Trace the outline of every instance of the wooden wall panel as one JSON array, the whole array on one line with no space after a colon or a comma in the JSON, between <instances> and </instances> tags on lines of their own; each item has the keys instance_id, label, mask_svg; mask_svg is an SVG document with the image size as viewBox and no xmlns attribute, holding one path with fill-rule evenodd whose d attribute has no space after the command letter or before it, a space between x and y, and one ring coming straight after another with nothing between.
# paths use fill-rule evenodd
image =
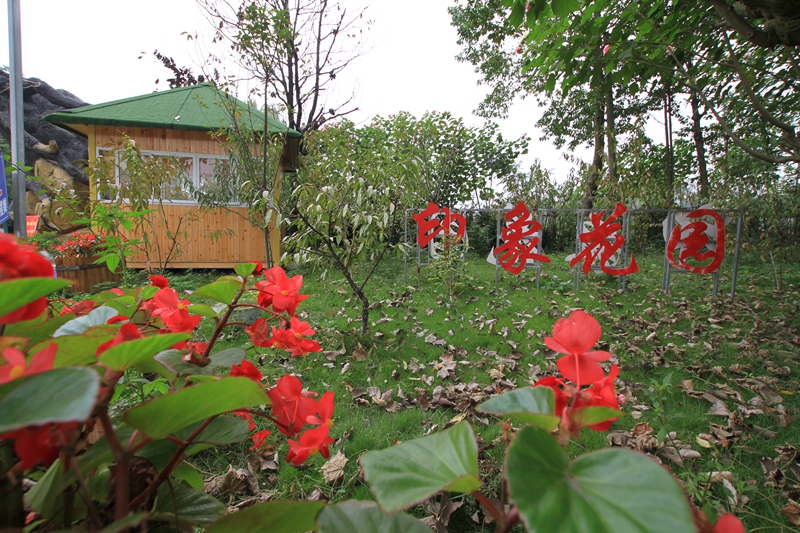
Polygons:
<instances>
[{"instance_id":1,"label":"wooden wall panel","mask_svg":"<svg viewBox=\"0 0 800 533\"><path fill-rule=\"evenodd\" d=\"M222 143L212 138L208 132L181 130L167 130L136 128L126 128L106 126L97 126L96 131L96 138L97 146L101 148L110 144L116 139L121 139L126 132L130 138L135 139L140 149L145 150L222 155L226 155L226 151Z\"/></svg>"},{"instance_id":2,"label":"wooden wall panel","mask_svg":"<svg viewBox=\"0 0 800 533\"><path fill-rule=\"evenodd\" d=\"M247 218L246 208L238 207L227 210L202 210L196 206L178 205L163 205L163 215L159 212L150 213L151 219L156 229L156 235L150 234L150 239L157 238L163 250L170 244L167 234L167 228L174 233L183 215L185 220L181 227L179 240L181 252L174 260L168 263L167 268L230 268L240 263L256 259L266 264L266 254L262 230L251 225ZM158 268L159 262L155 248L149 257L143 250L136 253L128 261L129 266L136 268ZM233 235L222 233L213 240L210 234L221 229L232 229ZM194 216L195 220L187 224L187 215ZM150 205L154 209L158 209L158 205ZM129 238L141 237L130 234Z\"/></svg>"}]
</instances>

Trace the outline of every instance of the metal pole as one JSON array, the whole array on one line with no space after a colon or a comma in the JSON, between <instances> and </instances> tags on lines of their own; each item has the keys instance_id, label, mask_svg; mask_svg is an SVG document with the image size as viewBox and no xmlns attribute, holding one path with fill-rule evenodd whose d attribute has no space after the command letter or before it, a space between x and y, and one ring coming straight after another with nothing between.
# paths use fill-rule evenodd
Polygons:
<instances>
[{"instance_id":1,"label":"metal pole","mask_svg":"<svg viewBox=\"0 0 800 533\"><path fill-rule=\"evenodd\" d=\"M735 249L734 254L730 297L733 298L735 295L738 272L741 236L743 221L743 211L739 210L738 214Z\"/></svg>"},{"instance_id":2,"label":"metal pole","mask_svg":"<svg viewBox=\"0 0 800 533\"><path fill-rule=\"evenodd\" d=\"M498 210L496 213L496 233L495 246L491 253L494 254L496 249L499 247L501 231L501 212ZM499 260L495 256L495 289L497 289L499 281Z\"/></svg>"},{"instance_id":3,"label":"metal pole","mask_svg":"<svg viewBox=\"0 0 800 533\"><path fill-rule=\"evenodd\" d=\"M408 285L408 272L407 274L408 268L408 210L405 210L404 215L404 249L403 253L404 263L404 285Z\"/></svg>"},{"instance_id":4,"label":"metal pole","mask_svg":"<svg viewBox=\"0 0 800 533\"><path fill-rule=\"evenodd\" d=\"M11 140L11 162L14 167L12 171L12 186L14 202L14 230L17 237L27 238L26 221L26 175L17 166L24 167L24 131L22 79L22 66L20 45L21 41L19 0L8 0L9 50L10 97L9 101Z\"/></svg>"}]
</instances>

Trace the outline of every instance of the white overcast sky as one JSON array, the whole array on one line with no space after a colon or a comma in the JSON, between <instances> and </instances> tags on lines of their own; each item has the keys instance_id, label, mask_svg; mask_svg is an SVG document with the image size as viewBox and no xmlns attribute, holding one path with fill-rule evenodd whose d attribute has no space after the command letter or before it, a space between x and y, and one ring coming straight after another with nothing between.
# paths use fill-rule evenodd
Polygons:
<instances>
[{"instance_id":1,"label":"white overcast sky","mask_svg":"<svg viewBox=\"0 0 800 533\"><path fill-rule=\"evenodd\" d=\"M169 88L165 81L170 73L151 55L155 49L174 57L178 65L197 66L203 56L182 32L197 33L208 32L209 25L194 0L21 0L22 63L24 77L38 77L55 88L67 90L91 104L135 96ZM470 64L459 63L454 57L460 51L447 9L453 0L372 0L364 16L374 22L366 35L366 54L347 69L343 91L354 90L359 111L348 117L358 123L366 123L371 117L407 111L419 117L426 111L446 111L463 118L466 124L479 126L484 120L471 114L488 90L477 84L478 77ZM551 143L538 141L540 134L534 126L539 114L533 99L515 103L507 120L499 121L504 138L516 138L526 132L531 138L529 154L519 161L524 169L537 157L563 181L570 167ZM0 64L10 64L7 35L0 43ZM0 28L8 28L7 7L0 14ZM363 0L343 0L344 5L354 6Z\"/></svg>"}]
</instances>

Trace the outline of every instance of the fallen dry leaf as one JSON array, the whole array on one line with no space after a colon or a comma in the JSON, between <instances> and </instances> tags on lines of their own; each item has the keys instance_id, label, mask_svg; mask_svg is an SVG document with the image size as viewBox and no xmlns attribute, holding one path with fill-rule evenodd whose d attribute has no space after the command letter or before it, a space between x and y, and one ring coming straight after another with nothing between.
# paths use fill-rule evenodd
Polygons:
<instances>
[{"instance_id":1,"label":"fallen dry leaf","mask_svg":"<svg viewBox=\"0 0 800 533\"><path fill-rule=\"evenodd\" d=\"M325 483L332 484L337 483L343 479L345 466L349 461L340 449L336 454L332 457L321 467L320 471L322 472Z\"/></svg>"},{"instance_id":2,"label":"fallen dry leaf","mask_svg":"<svg viewBox=\"0 0 800 533\"><path fill-rule=\"evenodd\" d=\"M800 527L800 504L796 501L789 498L787 504L781 507L781 511L788 520L793 524Z\"/></svg>"}]
</instances>

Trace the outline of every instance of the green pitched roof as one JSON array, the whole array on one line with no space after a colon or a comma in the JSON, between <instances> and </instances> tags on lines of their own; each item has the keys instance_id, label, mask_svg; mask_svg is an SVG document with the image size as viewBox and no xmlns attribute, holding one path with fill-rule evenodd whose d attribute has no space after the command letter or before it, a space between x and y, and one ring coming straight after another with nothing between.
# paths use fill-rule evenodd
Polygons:
<instances>
[{"instance_id":1,"label":"green pitched roof","mask_svg":"<svg viewBox=\"0 0 800 533\"><path fill-rule=\"evenodd\" d=\"M45 116L44 120L53 124L67 125L72 124L118 126L203 131L211 131L231 126L231 115L229 108L235 107L239 121L256 130L263 130L264 114L255 108L227 94L208 83L204 83L130 98L52 113ZM301 134L278 121L270 117L268 121L268 131L272 134L285 134L289 137L300 138ZM222 105L228 101L230 106Z\"/></svg>"}]
</instances>

